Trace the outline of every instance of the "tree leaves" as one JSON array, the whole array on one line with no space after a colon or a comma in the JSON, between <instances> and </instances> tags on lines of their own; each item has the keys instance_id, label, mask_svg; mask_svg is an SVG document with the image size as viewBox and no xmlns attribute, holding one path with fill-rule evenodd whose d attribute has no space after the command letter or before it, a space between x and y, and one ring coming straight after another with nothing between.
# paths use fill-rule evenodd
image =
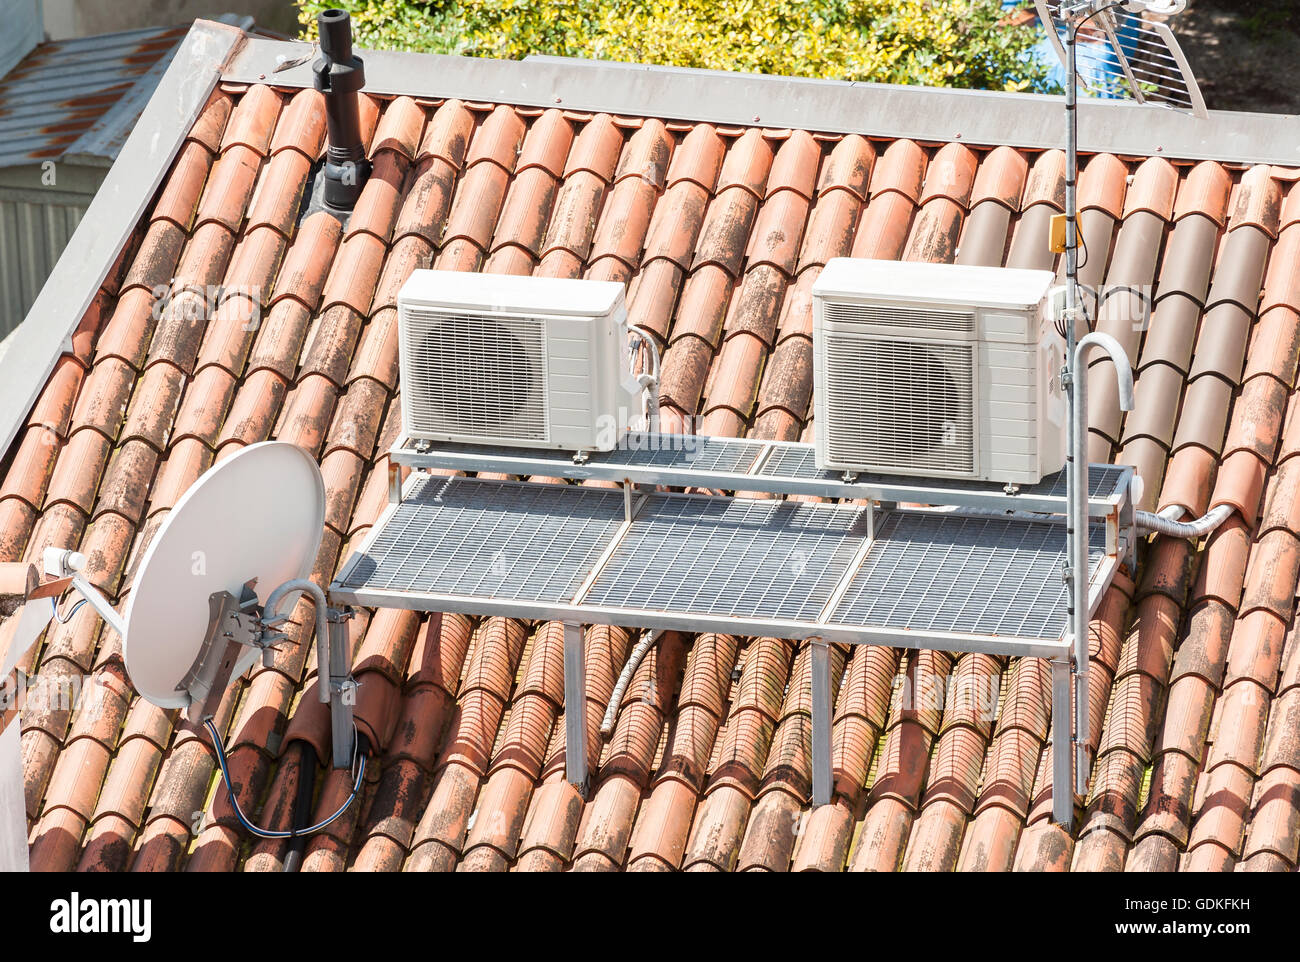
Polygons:
<instances>
[{"instance_id":1,"label":"tree leaves","mask_svg":"<svg viewBox=\"0 0 1300 962\"><path fill-rule=\"evenodd\" d=\"M313 36L316 13L332 5L350 10L359 47L415 50L515 59L538 53L679 66L858 81L1036 91L1053 90L1045 65L1031 55L1043 32L1036 25L1013 26L999 0L583 0L334 0L297 0L306 36Z\"/></svg>"}]
</instances>

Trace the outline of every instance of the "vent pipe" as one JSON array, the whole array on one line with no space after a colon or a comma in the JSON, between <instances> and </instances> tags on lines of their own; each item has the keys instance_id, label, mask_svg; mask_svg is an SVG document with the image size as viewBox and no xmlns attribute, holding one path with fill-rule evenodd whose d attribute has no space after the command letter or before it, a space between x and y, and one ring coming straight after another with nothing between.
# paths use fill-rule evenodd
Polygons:
<instances>
[{"instance_id":1,"label":"vent pipe","mask_svg":"<svg viewBox=\"0 0 1300 962\"><path fill-rule=\"evenodd\" d=\"M313 64L315 88L324 94L327 114L328 142L324 174L324 204L335 212L347 212L352 210L370 173L370 164L366 159L360 131L358 93L365 83L363 61L353 54L350 15L344 10L333 8L318 14L319 47L321 55Z\"/></svg>"}]
</instances>

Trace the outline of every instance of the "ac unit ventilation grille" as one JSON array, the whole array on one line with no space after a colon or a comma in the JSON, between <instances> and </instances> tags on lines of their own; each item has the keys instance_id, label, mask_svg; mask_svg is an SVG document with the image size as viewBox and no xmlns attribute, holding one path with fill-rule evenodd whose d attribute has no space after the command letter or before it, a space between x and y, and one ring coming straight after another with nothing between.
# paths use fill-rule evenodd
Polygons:
<instances>
[{"instance_id":1,"label":"ac unit ventilation grille","mask_svg":"<svg viewBox=\"0 0 1300 962\"><path fill-rule=\"evenodd\" d=\"M545 393L547 380L545 320L523 316L479 316L410 308L406 309L406 345L408 356L403 393L414 423L406 426L413 433L440 433L488 438L549 440Z\"/></svg>"},{"instance_id":2,"label":"ac unit ventilation grille","mask_svg":"<svg viewBox=\"0 0 1300 962\"><path fill-rule=\"evenodd\" d=\"M975 331L975 317L973 313L952 311L886 307L879 305L827 300L824 306L824 316L828 321L900 328L969 333Z\"/></svg>"},{"instance_id":3,"label":"ac unit ventilation grille","mask_svg":"<svg viewBox=\"0 0 1300 962\"><path fill-rule=\"evenodd\" d=\"M826 339L827 409L835 414L831 424L825 426L828 452L833 462L868 465L877 470L971 473L976 470L974 406L974 347L874 338L831 336Z\"/></svg>"}]
</instances>

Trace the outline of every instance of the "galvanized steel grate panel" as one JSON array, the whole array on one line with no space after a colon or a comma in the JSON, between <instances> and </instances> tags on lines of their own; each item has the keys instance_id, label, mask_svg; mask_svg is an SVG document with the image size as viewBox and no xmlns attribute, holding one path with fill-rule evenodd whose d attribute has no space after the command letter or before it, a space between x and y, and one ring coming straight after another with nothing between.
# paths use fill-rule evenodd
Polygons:
<instances>
[{"instance_id":1,"label":"galvanized steel grate panel","mask_svg":"<svg viewBox=\"0 0 1300 962\"><path fill-rule=\"evenodd\" d=\"M800 480L839 479L843 471L818 469L815 462L815 450L812 445L793 443L777 443L755 473L760 477L787 478ZM885 484L914 483L931 485L936 488L963 491L1000 490L1002 486L993 482L964 479L950 479L906 478L875 473L858 473L855 483L868 484L874 483ZM1089 496L1093 499L1105 499L1120 494L1126 470L1122 465L1094 465L1089 470ZM1044 477L1038 484L1019 486L1022 495L1065 498L1067 482L1065 470Z\"/></svg>"},{"instance_id":2,"label":"galvanized steel grate panel","mask_svg":"<svg viewBox=\"0 0 1300 962\"><path fill-rule=\"evenodd\" d=\"M1121 465L1089 465L1089 499L1113 497L1121 492L1121 487L1125 479L1126 468ZM1066 497L1068 480L1066 471L1062 471L1043 479L1038 485L1021 488L1022 491L1053 497Z\"/></svg>"},{"instance_id":3,"label":"galvanized steel grate panel","mask_svg":"<svg viewBox=\"0 0 1300 962\"><path fill-rule=\"evenodd\" d=\"M619 528L625 514L622 493L616 490L568 485L545 485L437 477L417 482L403 498L381 532L338 585L345 590L386 591L482 597L528 601L569 602Z\"/></svg>"},{"instance_id":4,"label":"galvanized steel grate panel","mask_svg":"<svg viewBox=\"0 0 1300 962\"><path fill-rule=\"evenodd\" d=\"M720 437L697 435L630 433L623 437L615 451L591 454L590 461L599 463L671 469L676 468L698 472L713 472L733 474L745 474L751 471L762 449L759 444Z\"/></svg>"},{"instance_id":5,"label":"galvanized steel grate panel","mask_svg":"<svg viewBox=\"0 0 1300 962\"><path fill-rule=\"evenodd\" d=\"M581 603L594 606L816 622L867 534L867 509L776 500L725 499L676 495L651 495Z\"/></svg>"},{"instance_id":6,"label":"galvanized steel grate panel","mask_svg":"<svg viewBox=\"0 0 1300 962\"><path fill-rule=\"evenodd\" d=\"M1067 631L1066 588L1062 578L1066 544L1063 524L936 512L901 511L890 513L879 527L878 537L828 621L834 624L1016 637L1058 639ZM1104 556L1104 527L1092 526L1090 533L1090 573L1095 573Z\"/></svg>"}]
</instances>

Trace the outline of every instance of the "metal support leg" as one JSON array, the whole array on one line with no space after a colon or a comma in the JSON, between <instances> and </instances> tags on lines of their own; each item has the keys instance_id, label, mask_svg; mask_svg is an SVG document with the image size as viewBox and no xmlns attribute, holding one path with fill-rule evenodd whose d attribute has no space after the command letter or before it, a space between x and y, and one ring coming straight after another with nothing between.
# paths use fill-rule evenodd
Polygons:
<instances>
[{"instance_id":1,"label":"metal support leg","mask_svg":"<svg viewBox=\"0 0 1300 962\"><path fill-rule=\"evenodd\" d=\"M1075 724L1072 737L1075 753L1075 792L1081 796L1087 796L1090 771L1090 761L1088 755L1089 725L1089 704L1087 676L1075 672L1074 694Z\"/></svg>"},{"instance_id":2,"label":"metal support leg","mask_svg":"<svg viewBox=\"0 0 1300 962\"><path fill-rule=\"evenodd\" d=\"M1072 827L1074 807L1072 760L1071 666L1068 657L1051 662L1052 680L1052 733L1051 737L1053 770L1053 821L1070 831Z\"/></svg>"},{"instance_id":3,"label":"metal support leg","mask_svg":"<svg viewBox=\"0 0 1300 962\"><path fill-rule=\"evenodd\" d=\"M566 779L576 786L585 799L588 781L587 760L587 726L585 694L585 666L583 632L580 624L564 623L564 671L566 738Z\"/></svg>"},{"instance_id":4,"label":"metal support leg","mask_svg":"<svg viewBox=\"0 0 1300 962\"><path fill-rule=\"evenodd\" d=\"M356 735L353 718L357 684L349 672L350 656L348 649L346 624L354 614L350 611L343 612L333 609L329 609L329 640L331 673L328 681L331 697L330 702L333 767L340 769L348 769L352 766L354 746Z\"/></svg>"},{"instance_id":5,"label":"metal support leg","mask_svg":"<svg viewBox=\"0 0 1300 962\"><path fill-rule=\"evenodd\" d=\"M812 688L812 715L811 720L812 736L812 784L813 806L828 805L831 801L833 777L831 755L832 749L832 684L830 650L827 644L818 639L812 642L811 650Z\"/></svg>"}]
</instances>

